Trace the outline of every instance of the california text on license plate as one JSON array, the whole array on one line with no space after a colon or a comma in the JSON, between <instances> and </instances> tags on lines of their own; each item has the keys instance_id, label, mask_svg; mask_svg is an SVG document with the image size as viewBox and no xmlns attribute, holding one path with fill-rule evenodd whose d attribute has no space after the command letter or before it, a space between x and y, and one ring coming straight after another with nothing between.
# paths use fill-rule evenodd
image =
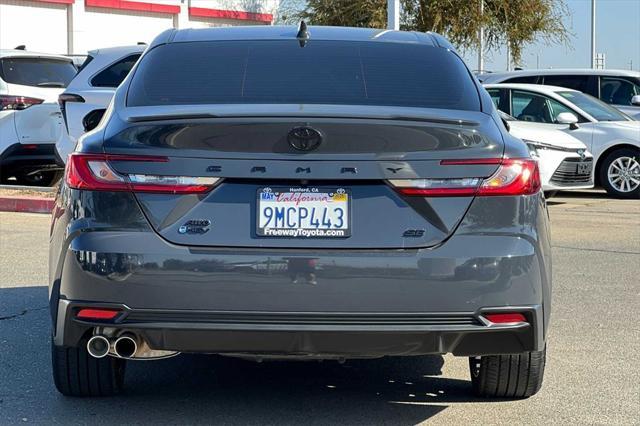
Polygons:
<instances>
[{"instance_id":1,"label":"california text on license plate","mask_svg":"<svg viewBox=\"0 0 640 426\"><path fill-rule=\"evenodd\" d=\"M258 236L275 237L328 237L337 238L350 236L350 192L343 188L292 187L286 188L276 188L264 187L258 189L257 200L257 227L256 232Z\"/></svg>"}]
</instances>

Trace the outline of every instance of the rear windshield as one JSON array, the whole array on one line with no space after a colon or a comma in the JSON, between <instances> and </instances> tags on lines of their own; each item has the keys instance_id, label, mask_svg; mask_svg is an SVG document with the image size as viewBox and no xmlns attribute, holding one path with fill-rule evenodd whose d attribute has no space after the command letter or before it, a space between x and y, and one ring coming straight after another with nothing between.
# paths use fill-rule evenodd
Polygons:
<instances>
[{"instance_id":1,"label":"rear windshield","mask_svg":"<svg viewBox=\"0 0 640 426\"><path fill-rule=\"evenodd\" d=\"M43 58L15 57L16 58L9 57L0 59L0 75L6 83L29 86L46 87L58 87L62 88L66 87L76 74L76 69L71 60L67 61L55 59Z\"/></svg>"},{"instance_id":2,"label":"rear windshield","mask_svg":"<svg viewBox=\"0 0 640 426\"><path fill-rule=\"evenodd\" d=\"M422 45L379 42L310 41L302 48L296 40L278 41L227 41L174 43L157 47L144 56L133 78L128 94L127 105L132 106L187 104L220 104L259 103L380 105L475 110L480 110L478 93L464 64L456 55L444 49Z\"/></svg>"}]
</instances>

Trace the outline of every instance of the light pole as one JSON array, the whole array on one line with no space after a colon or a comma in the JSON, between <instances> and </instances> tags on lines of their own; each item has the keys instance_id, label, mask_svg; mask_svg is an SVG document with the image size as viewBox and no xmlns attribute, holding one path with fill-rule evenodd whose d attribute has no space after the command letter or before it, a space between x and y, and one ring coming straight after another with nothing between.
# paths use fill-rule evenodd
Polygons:
<instances>
[{"instance_id":1,"label":"light pole","mask_svg":"<svg viewBox=\"0 0 640 426\"><path fill-rule=\"evenodd\" d=\"M592 0L591 3L591 65L594 70L596 67L596 0Z\"/></svg>"},{"instance_id":2,"label":"light pole","mask_svg":"<svg viewBox=\"0 0 640 426\"><path fill-rule=\"evenodd\" d=\"M478 49L478 72L480 73L484 71L484 62L483 58L484 44L484 28L482 22L481 23L478 36L479 40ZM484 0L480 0L480 13L481 21L483 16L484 10Z\"/></svg>"},{"instance_id":3,"label":"light pole","mask_svg":"<svg viewBox=\"0 0 640 426\"><path fill-rule=\"evenodd\" d=\"M387 29L392 30L399 30L400 8L400 0L387 0L387 13L388 11L387 20Z\"/></svg>"}]
</instances>

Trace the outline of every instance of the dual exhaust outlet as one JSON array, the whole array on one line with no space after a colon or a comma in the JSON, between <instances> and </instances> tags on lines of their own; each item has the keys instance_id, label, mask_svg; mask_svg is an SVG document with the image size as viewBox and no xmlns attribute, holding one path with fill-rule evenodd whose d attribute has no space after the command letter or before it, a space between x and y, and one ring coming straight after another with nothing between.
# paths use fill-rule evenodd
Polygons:
<instances>
[{"instance_id":1,"label":"dual exhaust outlet","mask_svg":"<svg viewBox=\"0 0 640 426\"><path fill-rule=\"evenodd\" d=\"M125 333L114 339L109 339L102 335L95 335L90 338L87 343L87 350L90 355L95 358L102 358L106 356L110 353L120 358L131 358L135 356L138 351L138 338L134 335L130 333Z\"/></svg>"}]
</instances>

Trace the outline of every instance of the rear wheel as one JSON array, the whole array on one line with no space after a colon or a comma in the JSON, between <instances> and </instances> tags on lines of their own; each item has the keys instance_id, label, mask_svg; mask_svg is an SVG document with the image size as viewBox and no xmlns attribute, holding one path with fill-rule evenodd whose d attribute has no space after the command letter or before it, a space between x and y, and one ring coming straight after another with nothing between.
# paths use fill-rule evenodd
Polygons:
<instances>
[{"instance_id":1,"label":"rear wheel","mask_svg":"<svg viewBox=\"0 0 640 426\"><path fill-rule=\"evenodd\" d=\"M631 148L622 148L609 153L603 160L599 169L599 174L600 182L609 195L617 198L632 199L636 199L640 198L640 150Z\"/></svg>"},{"instance_id":2,"label":"rear wheel","mask_svg":"<svg viewBox=\"0 0 640 426\"><path fill-rule=\"evenodd\" d=\"M93 396L109 396L117 394L122 390L125 370L125 360L120 359L109 356L97 359L89 355L86 349L86 340L82 339L79 347L58 347L51 343L53 376L55 385L59 392L67 396L86 397Z\"/></svg>"},{"instance_id":3,"label":"rear wheel","mask_svg":"<svg viewBox=\"0 0 640 426\"><path fill-rule=\"evenodd\" d=\"M536 351L513 355L495 355L469 358L473 391L477 396L491 398L527 398L537 393L542 385L545 363L546 349L542 351Z\"/></svg>"}]
</instances>

